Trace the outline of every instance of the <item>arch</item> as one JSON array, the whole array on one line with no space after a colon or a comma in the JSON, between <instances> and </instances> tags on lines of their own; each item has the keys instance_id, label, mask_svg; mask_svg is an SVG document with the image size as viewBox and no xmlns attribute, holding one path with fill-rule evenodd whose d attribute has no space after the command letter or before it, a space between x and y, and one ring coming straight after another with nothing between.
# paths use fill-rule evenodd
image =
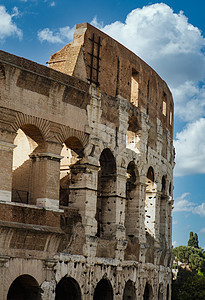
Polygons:
<instances>
[{"instance_id":1,"label":"arch","mask_svg":"<svg viewBox=\"0 0 205 300\"><path fill-rule=\"evenodd\" d=\"M34 183L34 179L32 175L32 170L33 162L30 155L36 151L39 146L43 150L44 139L42 134L39 128L34 125L30 124L24 124L17 130L17 134L14 140L15 147L13 153L12 179L12 202L20 202L24 203L35 204L35 198L32 191L32 186Z\"/></svg>"},{"instance_id":2,"label":"arch","mask_svg":"<svg viewBox=\"0 0 205 300\"><path fill-rule=\"evenodd\" d=\"M153 167L150 166L148 169L147 173L146 184L146 190L145 209L145 229L153 236L155 236L156 225L155 222L156 208L157 186L155 182L155 175Z\"/></svg>"},{"instance_id":3,"label":"arch","mask_svg":"<svg viewBox=\"0 0 205 300\"><path fill-rule=\"evenodd\" d=\"M139 178L139 173L136 166L134 161L130 161L127 167L127 171L126 192L126 197L125 218L125 222L126 232L127 236L132 236L136 235L136 231L138 227L137 221L139 220L139 197L140 193Z\"/></svg>"},{"instance_id":4,"label":"arch","mask_svg":"<svg viewBox=\"0 0 205 300\"><path fill-rule=\"evenodd\" d=\"M44 142L44 139L42 133L39 128L35 125L31 124L24 124L20 129L28 136L38 144L40 144Z\"/></svg>"},{"instance_id":5,"label":"arch","mask_svg":"<svg viewBox=\"0 0 205 300\"><path fill-rule=\"evenodd\" d=\"M167 207L167 202L168 198L167 193L167 184L166 175L163 175L162 178L161 185L162 185L161 189L160 206L160 219L159 230L161 242L166 249L166 247L167 231L168 227L167 220L168 222ZM162 257L161 263L163 263L164 259Z\"/></svg>"},{"instance_id":6,"label":"arch","mask_svg":"<svg viewBox=\"0 0 205 300\"><path fill-rule=\"evenodd\" d=\"M133 281L129 280L128 280L125 285L125 286L123 294L123 300L136 300L136 291L135 286Z\"/></svg>"},{"instance_id":7,"label":"arch","mask_svg":"<svg viewBox=\"0 0 205 300\"><path fill-rule=\"evenodd\" d=\"M82 143L79 139L78 137L74 136L70 136L69 138L64 141L65 145L73 151L77 153L80 158L82 158L84 155L83 150L84 152L84 148Z\"/></svg>"},{"instance_id":8,"label":"arch","mask_svg":"<svg viewBox=\"0 0 205 300\"><path fill-rule=\"evenodd\" d=\"M148 183L149 183L153 184L155 180L155 176L153 167L149 167L147 173L147 177Z\"/></svg>"},{"instance_id":9,"label":"arch","mask_svg":"<svg viewBox=\"0 0 205 300\"><path fill-rule=\"evenodd\" d=\"M148 283L146 283L143 296L143 300L152 300L153 298L153 291L151 285Z\"/></svg>"},{"instance_id":10,"label":"arch","mask_svg":"<svg viewBox=\"0 0 205 300\"><path fill-rule=\"evenodd\" d=\"M50 127L50 123L48 120L44 119L29 115L24 114L20 112L17 112L16 115L16 119L14 123L12 125L13 129L17 132L19 128L25 128L25 130L29 129L29 126L31 129L35 127L31 127L34 126L38 129L42 136L44 140L48 140L52 138L53 137L51 133ZM31 132L31 130L28 131ZM35 136L34 137L35 139Z\"/></svg>"},{"instance_id":11,"label":"arch","mask_svg":"<svg viewBox=\"0 0 205 300\"><path fill-rule=\"evenodd\" d=\"M82 142L75 136L71 136L65 140L63 144L63 147L61 153L62 158L60 164L60 197L59 202L61 206L68 206L72 202L70 198L72 198L70 195L70 190L71 184L75 184L75 178L73 170L75 169L75 165L79 165L79 161L84 157L84 148ZM72 176L72 181L71 179Z\"/></svg>"},{"instance_id":12,"label":"arch","mask_svg":"<svg viewBox=\"0 0 205 300\"><path fill-rule=\"evenodd\" d=\"M98 283L94 291L94 293L93 300L113 300L113 291L112 286L109 280L107 279L101 279Z\"/></svg>"},{"instance_id":13,"label":"arch","mask_svg":"<svg viewBox=\"0 0 205 300\"><path fill-rule=\"evenodd\" d=\"M66 299L73 300L81 300L81 292L80 287L78 283L74 278L68 277L63 277L59 282L56 287L56 293L55 300L68 300Z\"/></svg>"},{"instance_id":14,"label":"arch","mask_svg":"<svg viewBox=\"0 0 205 300\"><path fill-rule=\"evenodd\" d=\"M16 278L11 285L8 292L7 296L7 300L41 300L41 293L42 291L38 284L38 283L35 278L27 274L25 274Z\"/></svg>"},{"instance_id":15,"label":"arch","mask_svg":"<svg viewBox=\"0 0 205 300\"><path fill-rule=\"evenodd\" d=\"M97 236L99 237L112 235L113 230L115 225L115 221L113 212L115 209L115 202L116 202L114 197L115 193L116 175L116 164L114 156L109 148L107 148L102 151L99 160L100 167L98 173L98 185L97 206L96 210L97 230Z\"/></svg>"},{"instance_id":16,"label":"arch","mask_svg":"<svg viewBox=\"0 0 205 300\"><path fill-rule=\"evenodd\" d=\"M161 192L164 194L166 194L166 177L164 174L162 177L162 182L161 183L162 187L161 188Z\"/></svg>"},{"instance_id":17,"label":"arch","mask_svg":"<svg viewBox=\"0 0 205 300\"><path fill-rule=\"evenodd\" d=\"M89 136L88 134L83 132L84 131L77 130L73 128L67 127L69 126L60 125L59 132L57 136L56 134L56 138L61 144L63 143L68 139L71 137L75 137L80 141L84 149L87 146L89 138Z\"/></svg>"},{"instance_id":18,"label":"arch","mask_svg":"<svg viewBox=\"0 0 205 300\"><path fill-rule=\"evenodd\" d=\"M128 127L126 137L126 148L130 149L139 154L141 150L141 130L140 123L136 115L132 115L134 116L130 116L128 122Z\"/></svg>"}]
</instances>

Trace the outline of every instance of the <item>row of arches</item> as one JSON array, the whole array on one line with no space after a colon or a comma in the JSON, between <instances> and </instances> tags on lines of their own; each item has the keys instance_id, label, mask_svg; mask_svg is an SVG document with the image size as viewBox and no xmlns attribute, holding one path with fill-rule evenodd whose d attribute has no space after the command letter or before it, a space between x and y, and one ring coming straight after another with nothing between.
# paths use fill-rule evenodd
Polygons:
<instances>
[{"instance_id":1,"label":"row of arches","mask_svg":"<svg viewBox=\"0 0 205 300\"><path fill-rule=\"evenodd\" d=\"M7 296L7 300L41 300L43 291L39 285L35 278L27 274L24 274L15 279L11 285L8 292ZM55 300L82 300L82 295L80 287L78 283L74 278L65 276L59 282L56 286L55 293ZM93 300L113 300L114 296L113 289L111 283L107 278L102 278L97 284L94 290L93 296ZM128 280L125 285L123 293L123 300L136 300L137 298L136 289L133 281ZM152 286L147 282L145 286L143 296L143 300L151 300L154 296ZM164 299L163 297L162 284L160 284L158 291L158 300ZM166 300L169 300L169 283L166 290Z\"/></svg>"},{"instance_id":2,"label":"row of arches","mask_svg":"<svg viewBox=\"0 0 205 300\"><path fill-rule=\"evenodd\" d=\"M32 204L36 204L37 192L40 186L42 190L44 182L39 175L48 163L45 160L49 158L43 137L39 129L33 125L24 125L19 130L14 142L17 146L14 150L13 157L12 196L12 201ZM142 187L143 185L140 181L140 177L135 162L131 161L127 166L126 195L125 216L120 219L121 224L125 224L127 235L131 236L136 235L137 221L140 215L139 206L139 198L145 196L145 228L154 233L155 215L152 208L156 207L157 187L154 170L151 166L147 172L146 188L145 195ZM106 148L101 153L99 160L97 183L97 192L96 213L95 218L97 222L97 231L96 235L99 237L106 236L111 236L115 227L116 219L112 216L116 206L116 197L118 196L117 185L117 168L115 158L110 149ZM51 164L49 172L53 172L55 161L58 160L60 170L55 173L60 177L52 178L51 188L58 190L56 195L53 191L53 195L59 200L60 206L69 206L72 202L71 189L75 183L76 166L78 166L83 162L84 156L84 146L77 137L73 136L64 141L59 157L55 157ZM167 190L168 183L165 175L163 175L161 185L161 210L160 220L165 235L166 219L166 202L167 196L171 195L172 189L171 181L169 187L169 193Z\"/></svg>"}]
</instances>

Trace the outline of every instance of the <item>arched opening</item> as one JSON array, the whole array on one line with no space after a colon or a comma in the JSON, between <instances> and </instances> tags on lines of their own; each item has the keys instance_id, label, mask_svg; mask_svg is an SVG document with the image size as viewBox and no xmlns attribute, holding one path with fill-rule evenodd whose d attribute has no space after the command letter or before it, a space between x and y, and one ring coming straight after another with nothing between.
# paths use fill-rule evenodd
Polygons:
<instances>
[{"instance_id":1,"label":"arched opening","mask_svg":"<svg viewBox=\"0 0 205 300\"><path fill-rule=\"evenodd\" d=\"M163 291L163 287L162 283L160 283L158 291L158 300L163 300L163 292L162 289Z\"/></svg>"},{"instance_id":2,"label":"arched opening","mask_svg":"<svg viewBox=\"0 0 205 300\"><path fill-rule=\"evenodd\" d=\"M139 122L136 116L133 116L132 118L131 116L128 122L128 126L129 125L127 130L126 141L126 148L130 149L137 153L140 153L141 143L141 129L139 125Z\"/></svg>"},{"instance_id":3,"label":"arched opening","mask_svg":"<svg viewBox=\"0 0 205 300\"><path fill-rule=\"evenodd\" d=\"M155 178L154 171L152 167L149 167L147 174L146 183L146 191L145 210L145 230L149 232L152 236L155 236L155 230L156 230L155 226L156 204L157 186L155 182Z\"/></svg>"},{"instance_id":4,"label":"arched opening","mask_svg":"<svg viewBox=\"0 0 205 300\"><path fill-rule=\"evenodd\" d=\"M74 169L75 167L83 157L84 156L83 149L84 151L83 146L79 139L75 137L71 137L67 139L63 145L63 148L60 155L64 157L61 159L60 168L60 198L59 196L60 202L60 206L69 206L69 202L71 202L70 191L70 186L75 183L74 177L72 177L72 166L73 168L74 173L75 173Z\"/></svg>"},{"instance_id":5,"label":"arched opening","mask_svg":"<svg viewBox=\"0 0 205 300\"><path fill-rule=\"evenodd\" d=\"M143 300L152 300L153 298L153 293L152 288L150 284L146 283L146 285L144 291Z\"/></svg>"},{"instance_id":6,"label":"arched opening","mask_svg":"<svg viewBox=\"0 0 205 300\"><path fill-rule=\"evenodd\" d=\"M113 211L115 210L115 200L116 190L115 186L116 182L116 166L115 159L110 149L106 148L102 152L99 160L100 166L98 174L98 184L97 207L96 211L97 229L97 236L100 237L107 236L111 236L114 230L113 225L115 225L115 219L113 219L114 215Z\"/></svg>"},{"instance_id":7,"label":"arched opening","mask_svg":"<svg viewBox=\"0 0 205 300\"><path fill-rule=\"evenodd\" d=\"M33 191L34 180L32 172L33 162L31 158L31 155L40 148L43 148L44 142L43 137L40 131L36 126L28 124L23 126L17 131L17 135L14 141L15 146L13 153L12 179L12 201L15 202L23 203L36 204L36 200Z\"/></svg>"},{"instance_id":8,"label":"arched opening","mask_svg":"<svg viewBox=\"0 0 205 300\"><path fill-rule=\"evenodd\" d=\"M125 222L126 234L131 237L135 236L137 232L136 232L138 225L137 227L139 220L139 187L140 189L139 182L139 175L135 164L133 160L128 164L127 171L126 192L126 199L125 218Z\"/></svg>"},{"instance_id":9,"label":"arched opening","mask_svg":"<svg viewBox=\"0 0 205 300\"><path fill-rule=\"evenodd\" d=\"M166 178L165 174L162 178L161 186L162 186L161 190L160 207L160 231L159 229L160 235L161 243L165 243L163 245L163 247L167 247L166 246L165 242L166 244L167 228L167 199L168 201L167 194L167 190Z\"/></svg>"},{"instance_id":10,"label":"arched opening","mask_svg":"<svg viewBox=\"0 0 205 300\"><path fill-rule=\"evenodd\" d=\"M162 194L166 194L166 176L163 176L162 179L162 189L161 190Z\"/></svg>"},{"instance_id":11,"label":"arched opening","mask_svg":"<svg viewBox=\"0 0 205 300\"><path fill-rule=\"evenodd\" d=\"M14 280L9 289L7 297L7 300L41 300L41 293L42 291L37 282L32 276L28 275L22 275L20 276Z\"/></svg>"},{"instance_id":12,"label":"arched opening","mask_svg":"<svg viewBox=\"0 0 205 300\"><path fill-rule=\"evenodd\" d=\"M81 291L79 285L76 280L70 277L65 277L60 280L56 287L56 293L55 300L68 300L66 299L73 300L81 300Z\"/></svg>"},{"instance_id":13,"label":"arched opening","mask_svg":"<svg viewBox=\"0 0 205 300\"><path fill-rule=\"evenodd\" d=\"M109 280L105 279L102 279L97 285L94 291L94 295L93 300L113 300L113 291L112 286Z\"/></svg>"},{"instance_id":14,"label":"arched opening","mask_svg":"<svg viewBox=\"0 0 205 300\"><path fill-rule=\"evenodd\" d=\"M126 283L123 294L123 300L136 300L136 290L134 284L135 283L130 280L129 279Z\"/></svg>"}]
</instances>

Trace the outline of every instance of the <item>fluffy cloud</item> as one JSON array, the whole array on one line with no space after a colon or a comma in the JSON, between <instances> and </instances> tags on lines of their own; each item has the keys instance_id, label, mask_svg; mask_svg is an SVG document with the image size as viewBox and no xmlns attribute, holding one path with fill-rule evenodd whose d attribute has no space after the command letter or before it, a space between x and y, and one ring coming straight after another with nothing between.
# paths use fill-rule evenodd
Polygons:
<instances>
[{"instance_id":1,"label":"fluffy cloud","mask_svg":"<svg viewBox=\"0 0 205 300\"><path fill-rule=\"evenodd\" d=\"M190 199L189 199L191 194L189 193L183 193L180 197L176 198L174 205L174 212L191 212L191 213L200 215L201 217L205 217L205 202L201 203L203 204L198 205L195 203L190 201ZM205 234L205 228L203 228L204 232Z\"/></svg>"},{"instance_id":2,"label":"fluffy cloud","mask_svg":"<svg viewBox=\"0 0 205 300\"><path fill-rule=\"evenodd\" d=\"M46 41L50 43L66 43L72 39L74 31L75 31L75 27L71 28L68 26L64 27L63 27L55 31L53 31L48 28L46 28L38 32L38 37L41 42Z\"/></svg>"},{"instance_id":3,"label":"fluffy cloud","mask_svg":"<svg viewBox=\"0 0 205 300\"><path fill-rule=\"evenodd\" d=\"M167 82L173 93L176 105L176 115L185 121L196 120L197 117L205 116L205 105L200 103L200 109L196 106L204 96L204 87L199 87L199 81L204 81L205 57L204 52L205 40L198 28L189 23L182 11L177 14L167 5L162 3L155 4L143 7L142 9L138 8L129 13L124 23L117 21L109 25L104 26L98 23L95 17L92 24L96 26L123 44L134 52L153 67ZM192 107L192 113L186 110L187 105ZM188 87L188 90L183 89Z\"/></svg>"},{"instance_id":4,"label":"fluffy cloud","mask_svg":"<svg viewBox=\"0 0 205 300\"><path fill-rule=\"evenodd\" d=\"M15 6L13 9L13 13L11 14L9 14L4 6L0 6L0 40L4 40L6 37L11 36L13 35L19 37L17 38L21 39L23 35L22 32L13 21L13 18L19 15L18 9Z\"/></svg>"},{"instance_id":5,"label":"fluffy cloud","mask_svg":"<svg viewBox=\"0 0 205 300\"><path fill-rule=\"evenodd\" d=\"M196 204L192 202L188 199L187 200L187 196L189 199L190 193L183 193L182 195L175 200L174 207L174 211L177 212L189 212L193 211L194 207L195 205L196 207Z\"/></svg>"},{"instance_id":6,"label":"fluffy cloud","mask_svg":"<svg viewBox=\"0 0 205 300\"><path fill-rule=\"evenodd\" d=\"M201 118L193 123L188 123L186 127L181 132L176 134L176 141L175 139L174 144L176 151L176 166L174 172L175 176L180 176L198 173L205 173L205 163L204 165L205 157L205 119ZM189 108L190 114L192 111L192 107Z\"/></svg>"},{"instance_id":7,"label":"fluffy cloud","mask_svg":"<svg viewBox=\"0 0 205 300\"><path fill-rule=\"evenodd\" d=\"M205 91L204 84L200 85L199 82L204 82L205 56L204 54L205 40L198 28L189 23L187 18L182 12L176 13L167 5L163 3L159 3L135 9L128 14L124 23L119 21L104 26L102 22L98 22L96 17L91 23L92 24L114 38L134 52L154 68L166 81L170 87L173 93L176 107L175 111L176 115L184 121L193 121L200 117L205 116L205 102L204 97ZM65 27L53 32L49 27L42 30L38 33L39 41L47 41L51 43L64 43L71 40L75 28Z\"/></svg>"}]
</instances>

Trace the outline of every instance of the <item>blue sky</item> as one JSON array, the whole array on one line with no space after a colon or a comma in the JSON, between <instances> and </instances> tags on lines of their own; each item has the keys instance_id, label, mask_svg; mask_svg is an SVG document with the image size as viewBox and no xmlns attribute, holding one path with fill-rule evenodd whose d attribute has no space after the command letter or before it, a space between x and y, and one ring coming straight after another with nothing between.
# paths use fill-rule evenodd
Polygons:
<instances>
[{"instance_id":1,"label":"blue sky","mask_svg":"<svg viewBox=\"0 0 205 300\"><path fill-rule=\"evenodd\" d=\"M174 245L186 244L189 236L189 232L193 231L198 233L201 246L205 248L205 135L205 24L204 18L205 1L197 0L177 1L172 0L163 2L139 0L131 1L114 0L94 1L38 0L0 0L0 49L30 59L44 65L48 60L50 55L62 48L65 44L71 41L75 23L89 22L103 30L129 48L152 66L167 82L173 94L175 102L175 134L176 162L174 182L175 187L174 191L175 207L173 213L173 241Z\"/></svg>"}]
</instances>

